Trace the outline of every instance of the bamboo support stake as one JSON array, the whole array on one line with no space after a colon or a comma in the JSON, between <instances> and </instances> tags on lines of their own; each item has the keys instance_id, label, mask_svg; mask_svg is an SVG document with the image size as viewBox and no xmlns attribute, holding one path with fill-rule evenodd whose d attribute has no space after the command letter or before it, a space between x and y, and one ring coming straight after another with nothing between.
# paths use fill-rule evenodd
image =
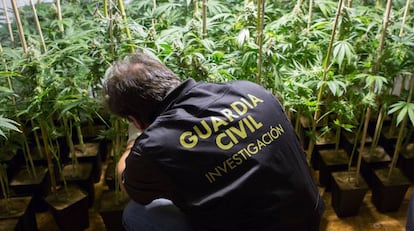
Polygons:
<instances>
[{"instance_id":1,"label":"bamboo support stake","mask_svg":"<svg viewBox=\"0 0 414 231\"><path fill-rule=\"evenodd\" d=\"M389 23L389 19L392 7L392 0L388 0L387 2L387 6L386 11L384 15L384 17L381 34L377 51L377 60L373 67L373 72L376 73L378 72L379 67L382 60L382 53L384 45L387 32L388 25Z\"/></svg>"},{"instance_id":2,"label":"bamboo support stake","mask_svg":"<svg viewBox=\"0 0 414 231\"><path fill-rule=\"evenodd\" d=\"M30 5L32 9L34 15L35 25L36 23L36 28L38 32L40 39L43 51L44 52L46 52L47 51L43 35L39 21L37 14L37 12L35 6L33 2L33 0L30 0Z\"/></svg>"},{"instance_id":3,"label":"bamboo support stake","mask_svg":"<svg viewBox=\"0 0 414 231\"><path fill-rule=\"evenodd\" d=\"M400 27L399 37L402 37L404 32L404 27L406 23L406 20L408 16L410 3L410 0L407 0L406 3L406 4L403 17L402 22L401 29Z\"/></svg>"},{"instance_id":4,"label":"bamboo support stake","mask_svg":"<svg viewBox=\"0 0 414 231\"><path fill-rule=\"evenodd\" d=\"M58 17L58 21L60 22L59 24L59 28L62 33L64 32L64 28L62 22L62 16L61 7L60 0L56 0L57 13Z\"/></svg>"},{"instance_id":5,"label":"bamboo support stake","mask_svg":"<svg viewBox=\"0 0 414 231\"><path fill-rule=\"evenodd\" d=\"M207 36L207 0L203 0L202 3L202 36L204 40Z\"/></svg>"},{"instance_id":6,"label":"bamboo support stake","mask_svg":"<svg viewBox=\"0 0 414 231\"><path fill-rule=\"evenodd\" d=\"M256 79L256 83L260 84L261 80L262 71L263 55L263 33L264 25L265 5L265 0L262 0L258 1L258 11L257 15L258 19L257 28L258 35L257 36L257 43L259 48L258 55L257 72Z\"/></svg>"},{"instance_id":7,"label":"bamboo support stake","mask_svg":"<svg viewBox=\"0 0 414 231\"><path fill-rule=\"evenodd\" d=\"M11 3L12 5L15 18L19 33L19 35L22 47L24 53L27 53L27 45L26 40L24 34L23 27L21 23L19 11L16 2L16 0L11 0Z\"/></svg>"},{"instance_id":8,"label":"bamboo support stake","mask_svg":"<svg viewBox=\"0 0 414 231\"><path fill-rule=\"evenodd\" d=\"M7 26L10 38L10 40L13 48L15 45L15 41L12 29L11 22L7 9L5 0L2 0L3 8L5 19Z\"/></svg>"},{"instance_id":9,"label":"bamboo support stake","mask_svg":"<svg viewBox=\"0 0 414 231\"><path fill-rule=\"evenodd\" d=\"M104 10L103 8L104 13L104 17L107 18L108 18L108 14L109 16L108 11L108 0L103 0L103 6Z\"/></svg>"},{"instance_id":10,"label":"bamboo support stake","mask_svg":"<svg viewBox=\"0 0 414 231\"><path fill-rule=\"evenodd\" d=\"M312 18L313 12L313 0L310 0L309 3L309 10L308 15L307 28L307 32L309 32L311 25Z\"/></svg>"},{"instance_id":11,"label":"bamboo support stake","mask_svg":"<svg viewBox=\"0 0 414 231\"><path fill-rule=\"evenodd\" d=\"M157 8L157 5L156 0L152 0L153 9L152 9L154 13ZM152 29L153 27L155 30L155 26L156 22L154 18L151 20Z\"/></svg>"},{"instance_id":12,"label":"bamboo support stake","mask_svg":"<svg viewBox=\"0 0 414 231\"><path fill-rule=\"evenodd\" d=\"M125 32L127 36L129 43L130 47L130 51L133 52L135 51L134 47L132 43L132 38L129 27L128 27L126 14L124 6L122 0L118 0L119 10L120 8L122 18L125 28ZM155 1L156 0L152 1L155 2Z\"/></svg>"},{"instance_id":13,"label":"bamboo support stake","mask_svg":"<svg viewBox=\"0 0 414 231\"><path fill-rule=\"evenodd\" d=\"M323 75L321 81L324 82L326 81L327 74L329 70L330 62L332 51L333 45L335 38L336 31L342 9L343 4L343 0L340 0L338 4L336 15L331 35L330 43L329 44L324 65ZM316 134L316 126L320 116L320 105L319 105L322 100L323 93L324 87L325 84L322 84L319 89L317 97L317 101L313 119L312 122L312 130L311 134ZM310 139L308 151L308 159L312 155L314 147L316 141L314 139Z\"/></svg>"}]
</instances>

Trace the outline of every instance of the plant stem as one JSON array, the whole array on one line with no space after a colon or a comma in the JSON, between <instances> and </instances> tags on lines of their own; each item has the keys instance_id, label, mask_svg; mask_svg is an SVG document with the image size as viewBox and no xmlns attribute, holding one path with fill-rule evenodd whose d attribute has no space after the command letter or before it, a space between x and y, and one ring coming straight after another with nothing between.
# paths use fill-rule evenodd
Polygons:
<instances>
[{"instance_id":1,"label":"plant stem","mask_svg":"<svg viewBox=\"0 0 414 231\"><path fill-rule=\"evenodd\" d=\"M5 164L0 164L0 184L2 191L3 196L5 199L9 198L9 187L7 173Z\"/></svg>"},{"instance_id":2,"label":"plant stem","mask_svg":"<svg viewBox=\"0 0 414 231\"><path fill-rule=\"evenodd\" d=\"M52 192L55 193L57 190L57 185L54 168L54 165L52 161L52 157L50 151L51 151L49 145L45 122L41 120L39 120L39 124L41 131L42 137L44 144L44 148L48 165L48 167L51 183Z\"/></svg>"},{"instance_id":3,"label":"plant stem","mask_svg":"<svg viewBox=\"0 0 414 231\"><path fill-rule=\"evenodd\" d=\"M391 176L393 171L395 168L398 160L399 154L401 147L402 142L404 138L404 134L407 124L408 117L409 116L405 115L401 124L398 136L397 141L392 160L388 174L388 178L389 180ZM407 101L405 102L409 103L411 102L414 88L414 78L412 75L411 80L409 93L407 99Z\"/></svg>"}]
</instances>

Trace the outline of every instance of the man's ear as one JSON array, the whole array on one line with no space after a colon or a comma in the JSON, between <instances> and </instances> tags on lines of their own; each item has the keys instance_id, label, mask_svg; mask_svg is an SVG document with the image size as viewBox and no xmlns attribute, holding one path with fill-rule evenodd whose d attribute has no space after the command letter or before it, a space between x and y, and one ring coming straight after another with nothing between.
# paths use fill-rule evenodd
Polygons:
<instances>
[{"instance_id":1,"label":"man's ear","mask_svg":"<svg viewBox=\"0 0 414 231\"><path fill-rule=\"evenodd\" d=\"M140 130L142 131L143 130L146 128L145 124L143 123L139 120L138 120L134 117L130 115L127 116L127 117L134 125L136 127Z\"/></svg>"}]
</instances>

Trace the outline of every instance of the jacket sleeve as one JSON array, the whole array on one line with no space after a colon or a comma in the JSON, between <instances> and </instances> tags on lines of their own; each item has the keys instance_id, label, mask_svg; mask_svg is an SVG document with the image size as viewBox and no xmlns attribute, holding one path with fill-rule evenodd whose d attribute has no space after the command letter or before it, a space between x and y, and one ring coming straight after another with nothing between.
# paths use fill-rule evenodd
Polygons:
<instances>
[{"instance_id":1,"label":"jacket sleeve","mask_svg":"<svg viewBox=\"0 0 414 231\"><path fill-rule=\"evenodd\" d=\"M145 205L158 198L172 199L171 195L172 195L173 188L170 180L161 170L157 164L153 161L143 157L138 153L136 151L132 150L126 159L126 166L124 172L123 170L122 182L127 192L131 199L140 204Z\"/></svg>"}]
</instances>

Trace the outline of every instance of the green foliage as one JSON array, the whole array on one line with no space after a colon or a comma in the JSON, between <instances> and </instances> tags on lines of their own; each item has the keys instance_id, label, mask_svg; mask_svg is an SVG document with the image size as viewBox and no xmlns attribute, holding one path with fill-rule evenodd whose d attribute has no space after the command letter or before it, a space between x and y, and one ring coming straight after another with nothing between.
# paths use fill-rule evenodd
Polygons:
<instances>
[{"instance_id":1,"label":"green foliage","mask_svg":"<svg viewBox=\"0 0 414 231\"><path fill-rule=\"evenodd\" d=\"M62 21L57 20L57 9L53 3L38 3L36 7L47 50L43 52L30 7L26 6L20 9L21 17L28 43L28 50L25 54L18 43L12 44L5 24L0 24L0 41L4 48L0 56L6 62L0 62L0 101L3 105L0 111L8 118L17 114L23 121L38 120L47 121L50 130L58 133L51 121L64 117L76 120L80 115L88 120L99 112L100 83L106 69L113 60L119 59L129 52L131 47L151 53L158 57L183 79L190 78L205 81L224 82L239 79L256 81L259 54L257 18L258 12L254 1L230 1L207 0L207 36L202 33L202 1L178 0L158 0L155 7L152 0L132 1L126 6L127 22L123 21L117 5L113 5L109 17L105 16L101 1L65 1L62 7ZM349 129L357 126L366 107L375 108L385 102L392 107L389 113L409 114L413 107L408 104L397 103L401 97L388 101L387 96L396 83L396 77L413 75L414 46L413 14L409 14L405 25L401 25L404 5L403 1L395 1L383 51L378 55L379 37L382 27L384 8L376 7L372 1L354 1L352 9L344 6L335 36L332 55L326 80L321 81L325 59L332 32L332 28L338 1L326 0L316 0L313 9L313 14L308 24L309 16L308 1L278 1L266 1L263 36L263 60L261 85L275 93L288 111L298 116L303 115L310 118L317 107L322 105L323 111L332 121L331 125ZM323 89L323 98L319 106L316 98L319 89ZM372 72L379 55L381 59L378 71ZM125 28L131 29L132 42L125 35ZM13 30L14 38L18 38L17 30ZM7 86L10 77L13 88ZM404 33L400 36L401 27Z\"/></svg>"}]
</instances>

